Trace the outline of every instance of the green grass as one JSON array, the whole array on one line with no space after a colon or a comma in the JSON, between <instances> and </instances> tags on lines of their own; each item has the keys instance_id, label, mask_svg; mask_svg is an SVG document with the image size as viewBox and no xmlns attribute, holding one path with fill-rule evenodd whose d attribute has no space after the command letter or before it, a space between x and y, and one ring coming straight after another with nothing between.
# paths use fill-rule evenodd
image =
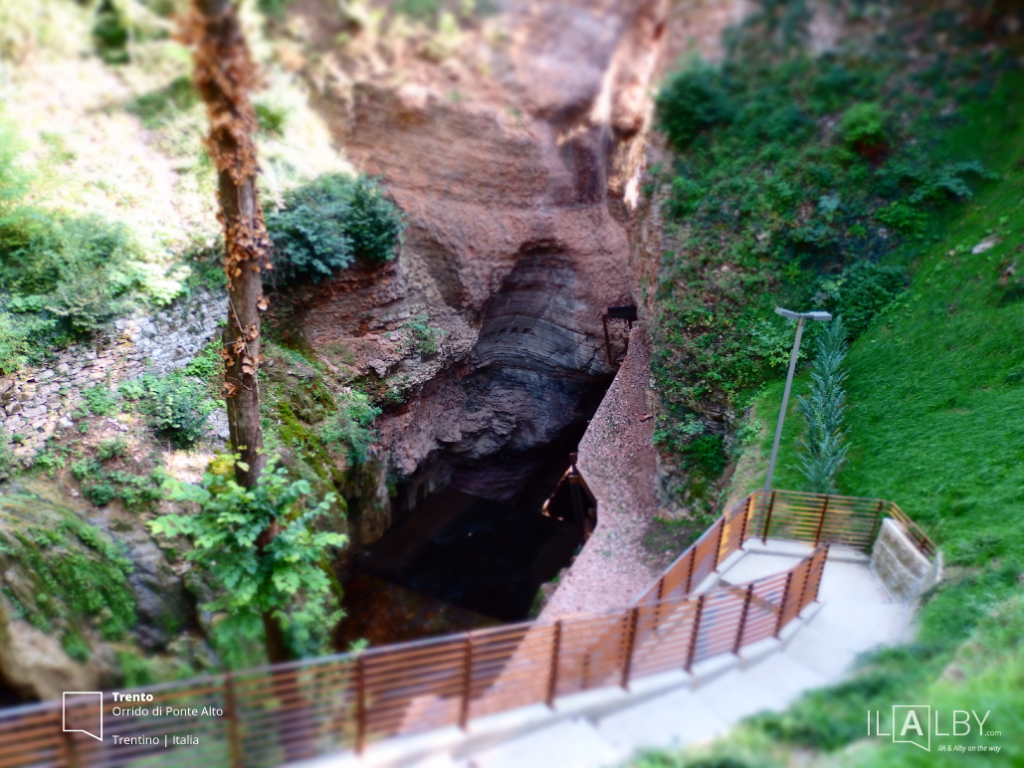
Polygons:
<instances>
[{"instance_id":1,"label":"green grass","mask_svg":"<svg viewBox=\"0 0 1024 768\"><path fill-rule=\"evenodd\" d=\"M1013 415L1024 412L1024 347L1020 342L1024 328L1024 291L1016 282L1000 285L1000 274L1017 259L1024 244L1024 171L1016 162L1024 153L1024 107L1001 97L1024 85L1024 75L1009 75L994 100L971 108L968 123L950 137L954 152L985 147L984 161L999 172L1001 181L986 185L977 198L912 265L912 283L906 295L851 346L847 359L848 439L851 450L848 466L838 475L840 493L893 499L928 532L945 552L951 565L984 566L994 558L1024 560L1024 423ZM802 427L792 399L775 479L776 488L802 488L796 442ZM783 384L776 381L756 403L756 414L765 423L775 424ZM974 246L996 235L1003 242L977 256L970 252ZM795 380L794 394L806 392L808 379L805 373ZM770 429L761 446L766 453L772 438Z\"/></svg>"},{"instance_id":2,"label":"green grass","mask_svg":"<svg viewBox=\"0 0 1024 768\"><path fill-rule=\"evenodd\" d=\"M864 712L913 698L946 709L992 709L993 728L1003 732L1001 755L971 755L978 765L1018 764L1024 684L1020 641L991 613L1007 600L1017 600L1012 626L1019 626L1024 544L1024 407L1024 350L1019 343L1024 329L1024 295L1011 280L1001 286L999 276L1019 255L1024 238L1023 171L1016 161L1024 155L1024 105L1005 97L1024 86L1024 74L1008 75L994 98L969 109L964 125L949 136L949 148L956 154L984 149L983 161L998 172L999 180L987 185L910 266L912 280L908 292L851 345L847 360L849 462L838 478L840 493L893 499L933 537L947 558L947 580L927 598L919 617L920 628L914 643L865 658L857 675L839 685L807 694L785 713L756 717L728 740L742 745L752 732L775 743L829 752L864 738ZM804 483L796 453L802 426L792 399L773 486L800 490ZM920 753L893 744L854 761L856 765L938 765L964 758L959 754ZM753 400L756 418L774 427L783 386L776 381ZM957 654L974 653L971 676L960 682L935 682ZM973 246L994 235L1003 241L984 253L971 254ZM774 432L769 428L757 449L764 465ZM796 378L793 394L807 392L807 372ZM749 479L749 490L763 484L763 473ZM987 643L999 646L992 652L971 651Z\"/></svg>"},{"instance_id":3,"label":"green grass","mask_svg":"<svg viewBox=\"0 0 1024 768\"><path fill-rule=\"evenodd\" d=\"M842 313L854 337L903 290L906 261L927 250L934 227L959 211L991 174L979 159L950 151L948 139L961 115L944 111L950 105L978 104L1012 63L1003 50L980 48L965 26L946 31L942 15L921 19L920 12L898 6L884 28L852 29L841 50L814 57L783 41L787 21L771 14L799 3L767 4L733 35L726 60L717 68L695 62L668 77L656 99L658 124L677 155L651 172L655 182L646 190L659 202L665 223L665 247L655 276L639 286L654 341L652 368L660 402L655 437L667 476L666 489L691 511L712 509L720 499L716 482L734 446L735 412L742 409L751 391L783 374L793 330L771 312L775 304ZM928 30L920 57L911 57L903 41L909 29L924 23ZM807 329L808 343L819 329Z\"/></svg>"}]
</instances>

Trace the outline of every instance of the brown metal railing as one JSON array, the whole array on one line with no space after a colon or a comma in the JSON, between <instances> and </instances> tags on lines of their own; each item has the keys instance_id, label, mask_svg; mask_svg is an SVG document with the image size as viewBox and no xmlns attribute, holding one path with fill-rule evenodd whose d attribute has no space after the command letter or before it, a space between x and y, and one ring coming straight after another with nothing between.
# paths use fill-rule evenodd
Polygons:
<instances>
[{"instance_id":1,"label":"brown metal railing","mask_svg":"<svg viewBox=\"0 0 1024 768\"><path fill-rule=\"evenodd\" d=\"M841 544L865 552L869 551L885 517L892 517L899 522L921 552L931 560L937 550L930 538L893 502L877 499L776 490L769 493L757 490L725 513L650 586L637 599L637 603L664 600L674 596L688 595L749 539L758 538L766 542L769 538L805 541L816 546L821 543Z\"/></svg>"},{"instance_id":2,"label":"brown metal railing","mask_svg":"<svg viewBox=\"0 0 1024 768\"><path fill-rule=\"evenodd\" d=\"M688 670L701 661L775 636L817 597L830 541L867 548L884 514L903 515L889 502L777 492L767 499L756 493L719 519L633 606L603 614L572 617L549 623L523 623L324 658L134 690L152 695L152 702L126 704L104 694L106 738L103 743L79 733L62 733L60 701L0 711L0 768L117 768L143 764L150 768L278 765L348 748L360 752L373 741L454 725L464 726L475 718L597 688L629 685L632 680L673 670ZM692 597L691 591L726 558L751 538L784 536L816 543L814 551L788 571L741 585L725 585ZM68 704L68 727L84 717L84 706ZM212 710L211 715L196 717L167 712L167 708ZM146 714L113 716L114 707L144 707ZM196 736L199 743L173 742L175 737ZM113 744L113 735L140 741ZM932 543L920 532L914 541Z\"/></svg>"}]
</instances>

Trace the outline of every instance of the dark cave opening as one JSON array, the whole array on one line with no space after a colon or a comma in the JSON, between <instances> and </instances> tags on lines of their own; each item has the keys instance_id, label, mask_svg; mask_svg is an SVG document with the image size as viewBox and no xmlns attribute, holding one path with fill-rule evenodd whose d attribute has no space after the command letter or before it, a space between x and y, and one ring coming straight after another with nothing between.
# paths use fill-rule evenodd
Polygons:
<instances>
[{"instance_id":1,"label":"dark cave opening","mask_svg":"<svg viewBox=\"0 0 1024 768\"><path fill-rule=\"evenodd\" d=\"M346 619L339 631L338 647L344 649L351 640L364 638L378 644L529 619L541 586L556 577L577 555L594 523L583 520L559 484L573 462L577 446L613 377L592 377L577 400L579 418L560 431L554 440L526 451L502 451L471 461L461 461L459 456L439 453L398 486L393 502L392 525L381 538L356 557L352 574L345 584Z\"/></svg>"}]
</instances>

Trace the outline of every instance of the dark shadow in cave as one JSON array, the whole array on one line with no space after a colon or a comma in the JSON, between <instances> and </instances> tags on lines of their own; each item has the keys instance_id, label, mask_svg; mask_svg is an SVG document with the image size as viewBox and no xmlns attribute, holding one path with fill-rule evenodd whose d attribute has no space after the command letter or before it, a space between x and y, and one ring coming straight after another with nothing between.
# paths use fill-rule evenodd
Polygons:
<instances>
[{"instance_id":1,"label":"dark shadow in cave","mask_svg":"<svg viewBox=\"0 0 1024 768\"><path fill-rule=\"evenodd\" d=\"M505 621L527 620L538 589L569 565L584 541L584 529L575 517L564 520L542 515L542 504L554 493L586 429L587 421L570 425L553 442L518 455L503 451L481 460L452 468L447 474L452 482L418 500L416 494L399 492L399 498L409 498L414 505L403 512L384 536L356 558L355 566L359 571L477 613ZM507 489L512 478L516 478L516 490L497 500L467 492L466 487L489 487L488 477L501 476L496 486ZM607 385L601 382L582 399L584 414L594 414ZM436 468L424 469L436 475Z\"/></svg>"}]
</instances>

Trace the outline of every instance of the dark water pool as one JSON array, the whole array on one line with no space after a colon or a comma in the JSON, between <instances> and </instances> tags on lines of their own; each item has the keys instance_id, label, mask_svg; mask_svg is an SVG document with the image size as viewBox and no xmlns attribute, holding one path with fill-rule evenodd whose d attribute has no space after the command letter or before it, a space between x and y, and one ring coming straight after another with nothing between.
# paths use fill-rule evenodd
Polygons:
<instances>
[{"instance_id":1,"label":"dark water pool","mask_svg":"<svg viewBox=\"0 0 1024 768\"><path fill-rule=\"evenodd\" d=\"M520 506L480 498L448 486L430 495L355 561L359 571L482 615L505 621L526 620L539 586L555 577L561 568L567 565L584 538L579 524L543 516L538 505Z\"/></svg>"}]
</instances>

